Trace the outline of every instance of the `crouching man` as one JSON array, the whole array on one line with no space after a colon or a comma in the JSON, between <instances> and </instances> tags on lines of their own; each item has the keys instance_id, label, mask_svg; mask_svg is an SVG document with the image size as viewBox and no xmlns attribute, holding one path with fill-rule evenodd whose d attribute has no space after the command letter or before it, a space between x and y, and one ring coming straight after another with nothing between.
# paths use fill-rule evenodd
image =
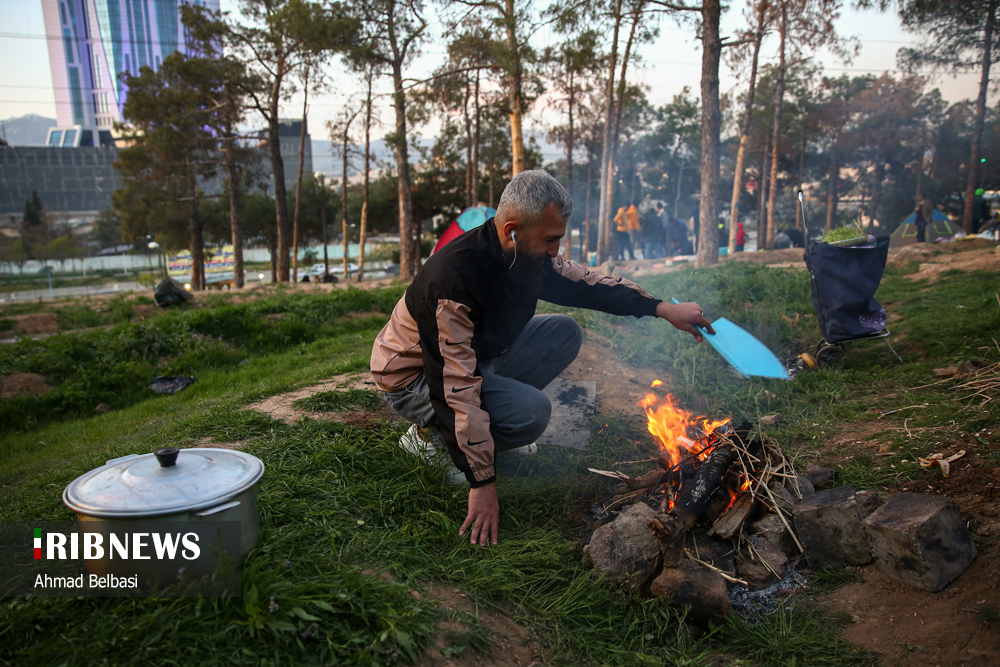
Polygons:
<instances>
[{"instance_id":1,"label":"crouching man","mask_svg":"<svg viewBox=\"0 0 1000 667\"><path fill-rule=\"evenodd\" d=\"M622 316L657 316L702 340L696 324L715 334L697 303L669 304L654 298L633 282L599 275L579 264L564 260L557 254L574 206L568 193L552 176L541 170L519 173L503 191L495 218L460 236L429 258L396 306L389 321L375 341L371 359L371 375L395 412L414 424L399 444L412 453L424 456L444 449L469 483L468 513L459 534L471 530L470 543L497 543L499 510L494 463L498 452L530 447L548 425L551 405L541 390L576 358L582 342L582 331L573 319L560 315L533 316L539 299L565 306L587 308Z\"/></svg>"}]
</instances>

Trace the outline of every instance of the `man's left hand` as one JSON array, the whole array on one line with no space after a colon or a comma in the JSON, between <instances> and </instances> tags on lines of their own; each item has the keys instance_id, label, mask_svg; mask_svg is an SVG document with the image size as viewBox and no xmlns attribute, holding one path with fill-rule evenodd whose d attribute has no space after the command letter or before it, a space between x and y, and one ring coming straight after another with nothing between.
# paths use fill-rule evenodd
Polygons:
<instances>
[{"instance_id":1,"label":"man's left hand","mask_svg":"<svg viewBox=\"0 0 1000 667\"><path fill-rule=\"evenodd\" d=\"M468 514L460 529L459 535L463 536L471 527L470 543L485 546L488 542L496 546L498 539L499 506L495 483L491 483L475 488L470 488L468 503Z\"/></svg>"},{"instance_id":2,"label":"man's left hand","mask_svg":"<svg viewBox=\"0 0 1000 667\"><path fill-rule=\"evenodd\" d=\"M715 332L710 321L705 317L702 309L697 303L687 302L676 304L662 302L657 305L656 316L666 320L678 329L692 334L698 342L702 342L703 337L697 327L701 327L714 336Z\"/></svg>"}]
</instances>

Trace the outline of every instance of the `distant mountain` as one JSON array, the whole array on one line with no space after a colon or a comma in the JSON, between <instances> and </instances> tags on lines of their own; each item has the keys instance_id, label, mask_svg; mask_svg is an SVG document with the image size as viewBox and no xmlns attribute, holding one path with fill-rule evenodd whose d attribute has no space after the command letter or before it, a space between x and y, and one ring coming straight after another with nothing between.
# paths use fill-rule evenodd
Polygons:
<instances>
[{"instance_id":1,"label":"distant mountain","mask_svg":"<svg viewBox=\"0 0 1000 667\"><path fill-rule=\"evenodd\" d=\"M47 137L48 129L56 125L57 120L33 114L29 114L24 116L2 120L2 129L0 133L12 146L21 146L44 145Z\"/></svg>"},{"instance_id":2,"label":"distant mountain","mask_svg":"<svg viewBox=\"0 0 1000 667\"><path fill-rule=\"evenodd\" d=\"M334 153L331 141L313 139L311 143L312 148L313 170L326 175L328 179L333 178L337 179L341 178L342 160L339 148ZM374 159L373 170L378 171L386 167L395 168L395 148L382 140L375 140L370 144ZM418 146L429 148L433 146L435 140L431 138L416 137L409 140L410 163L414 164L420 161L421 157ZM363 166L363 145L352 147L358 154L350 158L348 172L350 176L361 173Z\"/></svg>"},{"instance_id":3,"label":"distant mountain","mask_svg":"<svg viewBox=\"0 0 1000 667\"><path fill-rule=\"evenodd\" d=\"M315 172L323 173L329 178L339 179L341 175L342 158L337 147L336 153L332 152L332 145L330 141L313 139L311 143L312 149L313 168ZM387 167L395 169L395 148L382 140L372 141L372 151L375 157L373 169L377 171ZM526 139L533 137L539 145L545 163L556 161L563 158L562 148L547 142L543 134L536 132L527 132ZM437 139L433 137L416 137L409 140L409 155L411 164L416 164L422 159L418 147L431 149ZM358 154L350 160L349 177L361 173L363 147L354 147Z\"/></svg>"}]
</instances>

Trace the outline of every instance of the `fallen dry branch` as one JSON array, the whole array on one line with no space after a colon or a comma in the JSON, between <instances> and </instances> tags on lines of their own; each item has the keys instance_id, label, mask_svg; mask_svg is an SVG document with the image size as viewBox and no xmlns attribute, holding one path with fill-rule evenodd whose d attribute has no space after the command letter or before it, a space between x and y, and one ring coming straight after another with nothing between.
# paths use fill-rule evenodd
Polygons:
<instances>
[{"instance_id":1,"label":"fallen dry branch","mask_svg":"<svg viewBox=\"0 0 1000 667\"><path fill-rule=\"evenodd\" d=\"M707 562L693 556L689 550L685 548L684 552L687 558L692 561L717 573L726 580L732 583L737 583L744 586L748 586L747 582L732 576L722 570Z\"/></svg>"}]
</instances>

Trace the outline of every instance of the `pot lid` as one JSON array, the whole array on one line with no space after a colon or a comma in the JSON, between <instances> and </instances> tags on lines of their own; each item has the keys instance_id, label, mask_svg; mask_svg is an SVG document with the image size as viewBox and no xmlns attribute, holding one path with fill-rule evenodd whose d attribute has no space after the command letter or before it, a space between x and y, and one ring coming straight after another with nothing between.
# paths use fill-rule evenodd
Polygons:
<instances>
[{"instance_id":1,"label":"pot lid","mask_svg":"<svg viewBox=\"0 0 1000 667\"><path fill-rule=\"evenodd\" d=\"M63 494L64 503L76 513L105 518L131 518L156 516L207 509L233 498L256 484L263 474L264 464L257 458L239 451L215 448L196 448L180 450L171 446L149 454L128 456L108 461L106 465L86 473L68 485Z\"/></svg>"}]
</instances>

